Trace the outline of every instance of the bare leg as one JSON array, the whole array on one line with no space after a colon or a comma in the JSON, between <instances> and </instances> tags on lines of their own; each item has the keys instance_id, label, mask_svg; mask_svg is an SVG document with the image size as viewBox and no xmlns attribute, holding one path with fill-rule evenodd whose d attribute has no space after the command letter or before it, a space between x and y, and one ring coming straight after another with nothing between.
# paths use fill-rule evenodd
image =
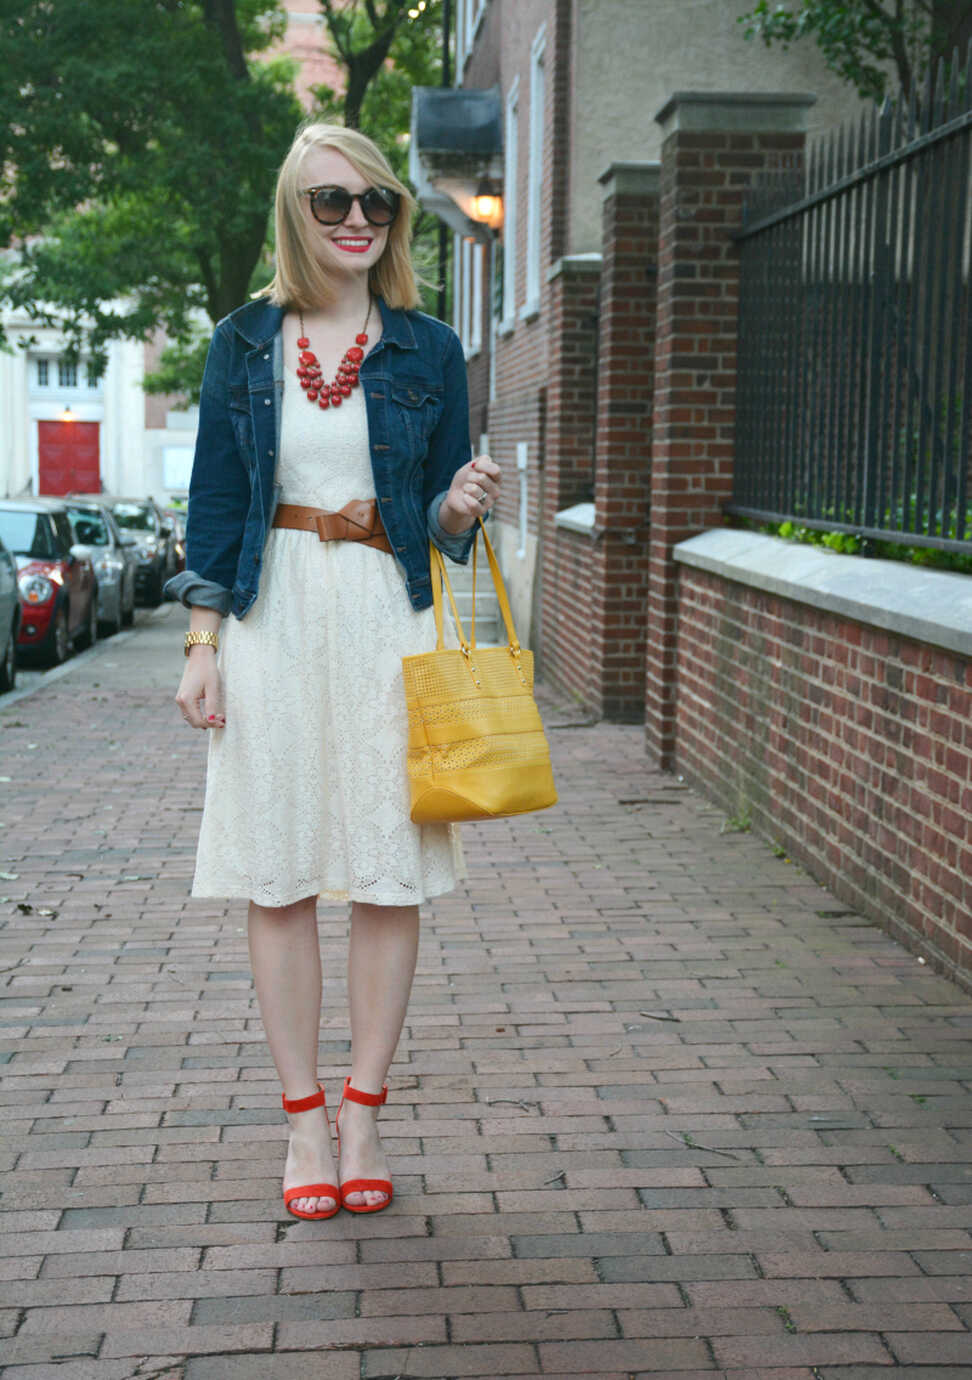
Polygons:
<instances>
[{"instance_id":1,"label":"bare leg","mask_svg":"<svg viewBox=\"0 0 972 1380\"><path fill-rule=\"evenodd\" d=\"M261 1015L270 1050L285 1096L296 1100L317 1092L317 1065L322 989L322 982L315 895L281 908L269 908L250 903L248 925L249 952ZM283 1182L285 1189L297 1184L336 1182L325 1110L319 1107L289 1115L291 1134ZM297 1198L292 1205L302 1211L325 1211L334 1206L333 1198Z\"/></svg>"},{"instance_id":2,"label":"bare leg","mask_svg":"<svg viewBox=\"0 0 972 1380\"><path fill-rule=\"evenodd\" d=\"M380 1093L401 1033L413 980L419 937L419 907L383 907L356 902L352 905L348 976L349 1005L352 1040L352 1085L361 1092ZM387 1163L378 1135L375 1108L346 1101L340 1117L342 1181L354 1178L390 1178ZM349 1203L373 1205L386 1201L387 1194L370 1190L348 1195Z\"/></svg>"}]
</instances>

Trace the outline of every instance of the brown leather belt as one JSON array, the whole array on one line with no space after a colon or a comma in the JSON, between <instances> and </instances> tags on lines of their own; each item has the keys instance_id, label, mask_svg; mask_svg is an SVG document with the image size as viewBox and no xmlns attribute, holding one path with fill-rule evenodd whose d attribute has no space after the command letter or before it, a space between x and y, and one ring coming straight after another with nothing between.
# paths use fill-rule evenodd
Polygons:
<instances>
[{"instance_id":1,"label":"brown leather belt","mask_svg":"<svg viewBox=\"0 0 972 1380\"><path fill-rule=\"evenodd\" d=\"M343 540L359 542L392 554L392 547L379 517L377 500L352 500L341 510L334 512L301 505L281 503L277 505L272 526L315 532L320 541Z\"/></svg>"}]
</instances>

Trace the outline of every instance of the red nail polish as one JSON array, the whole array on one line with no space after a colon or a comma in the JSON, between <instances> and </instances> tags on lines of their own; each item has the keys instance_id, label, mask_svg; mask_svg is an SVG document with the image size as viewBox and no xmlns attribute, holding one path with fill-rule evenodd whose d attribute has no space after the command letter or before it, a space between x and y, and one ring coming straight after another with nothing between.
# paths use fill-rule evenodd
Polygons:
<instances>
[{"instance_id":1,"label":"red nail polish","mask_svg":"<svg viewBox=\"0 0 972 1380\"><path fill-rule=\"evenodd\" d=\"M216 716L214 715L209 715L208 718L210 722L215 721Z\"/></svg>"}]
</instances>

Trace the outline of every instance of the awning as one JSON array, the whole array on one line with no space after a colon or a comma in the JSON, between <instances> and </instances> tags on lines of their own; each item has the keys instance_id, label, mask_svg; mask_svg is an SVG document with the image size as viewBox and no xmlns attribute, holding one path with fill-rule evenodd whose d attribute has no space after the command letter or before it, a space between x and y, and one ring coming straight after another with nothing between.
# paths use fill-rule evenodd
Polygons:
<instances>
[{"instance_id":1,"label":"awning","mask_svg":"<svg viewBox=\"0 0 972 1380\"><path fill-rule=\"evenodd\" d=\"M503 176L502 109L499 88L479 89L441 87L415 87L412 96L409 174L416 188L420 204L460 234L486 240L491 236L487 227L471 217L472 201L483 178L501 184Z\"/></svg>"}]
</instances>

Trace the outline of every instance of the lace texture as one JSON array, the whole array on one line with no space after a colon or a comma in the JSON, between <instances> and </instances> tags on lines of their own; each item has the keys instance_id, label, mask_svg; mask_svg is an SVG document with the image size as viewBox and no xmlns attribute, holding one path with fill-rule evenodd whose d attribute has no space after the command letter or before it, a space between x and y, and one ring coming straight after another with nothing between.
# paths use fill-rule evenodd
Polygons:
<instances>
[{"instance_id":1,"label":"lace texture","mask_svg":"<svg viewBox=\"0 0 972 1380\"><path fill-rule=\"evenodd\" d=\"M401 657L435 648L434 612L411 609L400 568L390 554L352 542L320 542L314 533L274 528L268 536L258 598L244 620L224 620L219 656L225 691L226 728L210 733L206 792L192 893L196 897L245 897L265 906L282 906L316 893L330 901L355 900L384 905L410 905L449 891L465 875L458 826L412 824L407 769L407 720L401 666ZM364 398L359 388L338 408L324 413L308 404L290 371L285 376L281 449L276 478L282 486L281 501L336 510L354 498L374 498Z\"/></svg>"}]
</instances>

